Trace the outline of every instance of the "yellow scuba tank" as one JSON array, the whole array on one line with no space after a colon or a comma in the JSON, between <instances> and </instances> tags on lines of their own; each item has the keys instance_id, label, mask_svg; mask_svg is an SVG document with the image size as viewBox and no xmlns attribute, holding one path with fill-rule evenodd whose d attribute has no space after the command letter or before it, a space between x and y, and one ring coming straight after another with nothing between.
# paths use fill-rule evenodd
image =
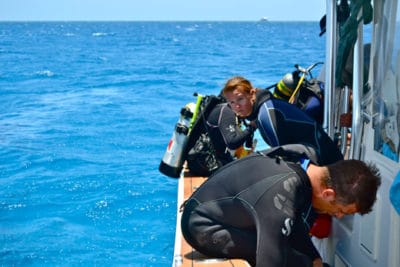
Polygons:
<instances>
[{"instance_id":1,"label":"yellow scuba tank","mask_svg":"<svg viewBox=\"0 0 400 267\"><path fill-rule=\"evenodd\" d=\"M196 103L189 103L181 109L181 115L175 127L175 129L159 166L159 171L167 176L175 178L179 178L182 170L185 159L184 151L185 152L190 133L193 123L197 116L197 112L199 108L201 102L202 96L198 94L198 98Z\"/></svg>"}]
</instances>

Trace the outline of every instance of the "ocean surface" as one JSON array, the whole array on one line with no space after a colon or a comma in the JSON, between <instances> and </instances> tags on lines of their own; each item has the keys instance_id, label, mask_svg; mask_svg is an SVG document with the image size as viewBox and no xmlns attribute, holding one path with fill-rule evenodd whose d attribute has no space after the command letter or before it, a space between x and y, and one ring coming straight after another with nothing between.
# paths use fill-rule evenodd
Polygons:
<instances>
[{"instance_id":1,"label":"ocean surface","mask_svg":"<svg viewBox=\"0 0 400 267\"><path fill-rule=\"evenodd\" d=\"M319 22L25 22L0 22L0 266L172 266L176 217L178 180L159 174L158 167L179 116L179 111L186 103L195 101L193 93L218 94L227 79L235 75L245 76L257 87L264 88L279 81L284 74L294 70L294 63L306 67L318 61L324 61L325 36L319 37Z\"/></svg>"}]
</instances>

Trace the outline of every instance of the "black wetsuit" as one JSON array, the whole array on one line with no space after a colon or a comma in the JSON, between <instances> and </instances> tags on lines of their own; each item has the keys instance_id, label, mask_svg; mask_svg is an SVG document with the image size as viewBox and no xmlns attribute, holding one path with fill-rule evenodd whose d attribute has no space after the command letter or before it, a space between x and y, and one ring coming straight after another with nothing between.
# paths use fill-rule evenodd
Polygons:
<instances>
[{"instance_id":1,"label":"black wetsuit","mask_svg":"<svg viewBox=\"0 0 400 267\"><path fill-rule=\"evenodd\" d=\"M245 129L241 129L238 123L237 117L230 107L226 103L222 103L217 105L213 108L206 120L206 126L211 140L216 151L216 156L222 165L224 165L234 160L233 159L229 150L227 149L231 149L233 150L238 148L248 140L252 140L254 129L250 126Z\"/></svg>"},{"instance_id":2,"label":"black wetsuit","mask_svg":"<svg viewBox=\"0 0 400 267\"><path fill-rule=\"evenodd\" d=\"M317 162L321 165L328 165L344 158L337 146L317 122L293 104L274 98L268 90L258 90L256 93L256 101L253 106L253 113L246 118L250 120L256 120L257 125L261 135L266 143L273 147L288 144L294 144L298 143L303 144L312 145L315 149L321 162Z\"/></svg>"},{"instance_id":3,"label":"black wetsuit","mask_svg":"<svg viewBox=\"0 0 400 267\"><path fill-rule=\"evenodd\" d=\"M186 202L182 216L181 225L183 235L189 244L203 254L214 257L223 258L239 258L247 260L252 266L268 267L311 266L313 259L320 257L309 236L309 229L316 215L311 205L312 190L309 178L303 168L298 164L288 163L278 158L266 156L256 153L233 162L221 168L200 186Z\"/></svg>"}]
</instances>

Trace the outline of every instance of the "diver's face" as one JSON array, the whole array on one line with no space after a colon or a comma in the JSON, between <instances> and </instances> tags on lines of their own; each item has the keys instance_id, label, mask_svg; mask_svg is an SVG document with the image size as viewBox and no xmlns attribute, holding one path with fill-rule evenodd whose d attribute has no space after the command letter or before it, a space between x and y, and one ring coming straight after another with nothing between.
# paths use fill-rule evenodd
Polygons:
<instances>
[{"instance_id":1,"label":"diver's face","mask_svg":"<svg viewBox=\"0 0 400 267\"><path fill-rule=\"evenodd\" d=\"M355 203L349 204L347 205L339 203L335 200L331 200L331 201L321 201L317 207L313 206L319 214L320 213L329 214L329 215L340 219L346 215L351 215L357 213L357 207Z\"/></svg>"},{"instance_id":2,"label":"diver's face","mask_svg":"<svg viewBox=\"0 0 400 267\"><path fill-rule=\"evenodd\" d=\"M253 102L252 100L253 96L252 94L244 93L237 89L234 90L230 92L226 92L224 95L227 100L228 103L231 108L239 117L244 118L248 117L252 112L253 108Z\"/></svg>"}]
</instances>

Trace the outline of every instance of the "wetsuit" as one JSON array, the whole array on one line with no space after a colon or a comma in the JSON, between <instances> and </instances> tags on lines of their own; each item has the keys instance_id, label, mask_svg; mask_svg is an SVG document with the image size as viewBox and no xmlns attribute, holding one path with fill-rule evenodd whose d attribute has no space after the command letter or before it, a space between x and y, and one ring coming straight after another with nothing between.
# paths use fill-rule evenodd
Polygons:
<instances>
[{"instance_id":1,"label":"wetsuit","mask_svg":"<svg viewBox=\"0 0 400 267\"><path fill-rule=\"evenodd\" d=\"M188 243L197 250L206 255L219 258L239 258L247 260L252 266L272 267L311 266L313 260L320 257L309 236L309 230L315 217L315 213L311 205L312 190L309 178L306 173L300 165L286 162L279 158L256 153L235 161L221 168L200 186L186 202L182 216L181 227L183 235Z\"/></svg>"},{"instance_id":2,"label":"wetsuit","mask_svg":"<svg viewBox=\"0 0 400 267\"><path fill-rule=\"evenodd\" d=\"M304 88L300 88L300 92L297 101L297 106L318 123L322 125L323 121L323 99L318 95L310 89ZM313 79L307 82L308 86L313 87L318 87L321 91L321 95L323 95L323 89L320 88L324 86L323 83L316 80L317 79Z\"/></svg>"},{"instance_id":3,"label":"wetsuit","mask_svg":"<svg viewBox=\"0 0 400 267\"><path fill-rule=\"evenodd\" d=\"M261 135L266 143L273 147L281 145L298 143L312 145L315 149L318 155L320 162L317 164L324 165L333 163L344 158L338 148L318 123L304 112L295 106L284 101L274 98L268 90L258 90L256 93L256 101L253 106L253 112L246 118L250 120L256 120L257 125Z\"/></svg>"},{"instance_id":4,"label":"wetsuit","mask_svg":"<svg viewBox=\"0 0 400 267\"><path fill-rule=\"evenodd\" d=\"M208 116L206 120L206 124L207 130L216 152L216 156L222 165L224 165L232 161L233 159L229 150L228 149L234 150L238 148L243 145L246 141L250 140L251 141L253 137L254 128L249 126L245 129L241 129L238 123L237 117L230 107L226 103L222 103L215 106Z\"/></svg>"}]
</instances>

